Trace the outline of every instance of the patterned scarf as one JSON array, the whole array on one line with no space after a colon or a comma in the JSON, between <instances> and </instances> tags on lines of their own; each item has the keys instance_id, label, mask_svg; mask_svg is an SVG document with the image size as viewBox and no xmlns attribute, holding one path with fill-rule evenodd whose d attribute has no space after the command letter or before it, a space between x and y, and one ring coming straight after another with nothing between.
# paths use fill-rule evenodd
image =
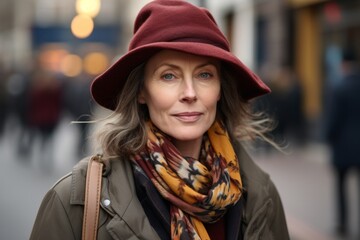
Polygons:
<instances>
[{"instance_id":1,"label":"patterned scarf","mask_svg":"<svg viewBox=\"0 0 360 240\"><path fill-rule=\"evenodd\" d=\"M222 217L231 206L235 205L240 198L242 193L242 185L237 157L230 142L228 135L225 129L219 122L215 122L204 136L199 160L182 156L169 138L151 123L147 122L147 127L148 139L146 148L138 154L133 156L133 159L149 178L162 196L170 202L171 230L171 239L210 239L210 238L202 222L210 223L215 222Z\"/></svg>"}]
</instances>

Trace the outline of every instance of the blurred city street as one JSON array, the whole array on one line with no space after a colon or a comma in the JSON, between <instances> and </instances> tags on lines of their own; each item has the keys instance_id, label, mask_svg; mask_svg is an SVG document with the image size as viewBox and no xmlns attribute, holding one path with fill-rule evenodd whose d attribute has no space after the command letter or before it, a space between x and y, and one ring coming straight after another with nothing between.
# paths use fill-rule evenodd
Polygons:
<instances>
[{"instance_id":1,"label":"blurred city street","mask_svg":"<svg viewBox=\"0 0 360 240\"><path fill-rule=\"evenodd\" d=\"M322 240L358 239L359 235L357 226L358 221L356 213L360 212L356 203L357 191L355 174L349 177L348 186L351 196L349 205L350 213L350 234L348 238L334 237L335 225L333 177L333 172L328 163L328 149L322 144L309 144L302 148L289 148L287 155L272 151L268 152L264 151L252 154L257 163L270 174L278 189L282 198L292 240ZM72 124L70 119L64 118L56 130L54 138L54 150L52 163L48 164L41 162L40 146L35 142L31 153L26 157L19 157L16 148L20 129L10 121L7 126L6 130L0 141L1 163L0 174L1 178L0 183L0 203L0 233L1 239L10 240L28 239L37 210L46 191L63 175L70 171L76 160L76 143L78 136L78 129Z\"/></svg>"},{"instance_id":2,"label":"blurred city street","mask_svg":"<svg viewBox=\"0 0 360 240\"><path fill-rule=\"evenodd\" d=\"M305 147L290 149L288 155L276 153L262 153L254 155L254 159L264 170L268 172L277 187L283 202L290 232L292 239L297 240L306 240L310 239L323 240L359 239L358 216L359 211L358 198L358 189L356 179L356 174L352 173L347 180L347 188L349 195L350 202L348 203L349 211L349 222L350 228L348 237L342 237L336 236L335 196L334 173L329 161L330 154L328 149L324 144L316 143L309 143Z\"/></svg>"},{"instance_id":3,"label":"blurred city street","mask_svg":"<svg viewBox=\"0 0 360 240\"><path fill-rule=\"evenodd\" d=\"M15 125L9 123L0 141L1 164L0 173L0 203L0 239L9 240L24 240L29 238L32 226L42 198L48 189L63 175L70 171L75 162L75 153L74 148L77 135L77 131L76 127L70 124L70 120L64 120L55 133L54 141L55 149L53 153L54 158L51 166L39 160L41 158L40 147L36 139L28 156L19 156L17 149L20 129ZM46 169L42 165L47 165Z\"/></svg>"},{"instance_id":4,"label":"blurred city street","mask_svg":"<svg viewBox=\"0 0 360 240\"><path fill-rule=\"evenodd\" d=\"M332 143L332 148L338 150L335 159L343 165L341 169L360 167L359 154L353 153L360 148L359 142L360 120L358 90L351 85L343 95L350 99L347 106L338 100L336 92L354 74L356 81L360 79L360 1L342 0L186 0L196 5L207 8L213 15L216 23L229 41L231 52L268 85L273 92L254 101L253 109L268 114L276 123L276 127L272 133L275 139L290 135L297 143L290 142L284 153L259 145L256 151L249 148L249 152L257 164L268 173L279 191L284 207L292 240L360 240L360 172L351 171L345 182L349 201L342 205L348 208L348 236L337 236L336 181L335 172L331 163L330 146L323 142ZM83 157L96 152L93 143L85 141L96 125L82 124L102 115L89 90L93 79L104 71L125 53L133 33L133 23L138 10L151 0L74 0L0 0L0 7L0 174L0 240L17 240L28 239L41 201L47 191L61 177L71 171L73 166Z\"/></svg>"}]
</instances>

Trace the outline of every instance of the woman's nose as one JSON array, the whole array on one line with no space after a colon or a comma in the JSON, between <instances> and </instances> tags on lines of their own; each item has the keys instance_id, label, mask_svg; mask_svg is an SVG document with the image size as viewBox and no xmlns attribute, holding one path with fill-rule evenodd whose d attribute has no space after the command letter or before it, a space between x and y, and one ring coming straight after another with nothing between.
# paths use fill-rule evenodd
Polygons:
<instances>
[{"instance_id":1,"label":"woman's nose","mask_svg":"<svg viewBox=\"0 0 360 240\"><path fill-rule=\"evenodd\" d=\"M188 78L184 80L183 91L181 99L182 102L186 102L190 103L193 102L197 100L197 95L196 90L194 86L194 83L192 78Z\"/></svg>"}]
</instances>

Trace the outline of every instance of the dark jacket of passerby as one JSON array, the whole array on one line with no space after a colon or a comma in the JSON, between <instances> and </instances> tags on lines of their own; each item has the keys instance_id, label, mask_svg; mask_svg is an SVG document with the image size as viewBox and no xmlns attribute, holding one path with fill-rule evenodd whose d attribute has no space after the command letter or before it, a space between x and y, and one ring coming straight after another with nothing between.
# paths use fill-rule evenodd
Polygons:
<instances>
[{"instance_id":1,"label":"dark jacket of passerby","mask_svg":"<svg viewBox=\"0 0 360 240\"><path fill-rule=\"evenodd\" d=\"M148 178L143 175L134 175L133 167L129 159L116 159L106 163L103 175L101 199L101 207L98 231L98 239L106 240L115 239L168 239L170 235L170 218L168 206ZM282 205L278 193L269 176L265 173L254 163L241 146L237 146L237 153L239 157L244 186L248 191L232 210L225 215L227 227L226 233L227 239L253 239L284 240L289 239ZM60 180L46 195L41 206L30 238L31 240L52 239L66 239L81 240L81 234L85 188L85 178L87 166L87 160L83 160L74 168L73 172ZM47 218L50 214L57 217Z\"/></svg>"},{"instance_id":2,"label":"dark jacket of passerby","mask_svg":"<svg viewBox=\"0 0 360 240\"><path fill-rule=\"evenodd\" d=\"M335 167L342 168L354 167L355 166L360 167L360 143L359 139L360 133L360 72L352 72L342 79L342 82L333 89L331 104L329 106L329 113L327 116L328 125L326 131L326 137L331 147L333 154L333 162Z\"/></svg>"},{"instance_id":3,"label":"dark jacket of passerby","mask_svg":"<svg viewBox=\"0 0 360 240\"><path fill-rule=\"evenodd\" d=\"M62 109L62 90L61 85L56 78L51 77L45 74L40 76L36 75L34 79L31 87L29 92L28 115L28 119L31 126L40 130L48 131L52 131L56 126L59 120Z\"/></svg>"},{"instance_id":4,"label":"dark jacket of passerby","mask_svg":"<svg viewBox=\"0 0 360 240\"><path fill-rule=\"evenodd\" d=\"M91 95L89 90L91 82L87 79L77 78L68 78L64 86L64 107L67 112L71 115L72 119L82 121L87 121L91 113L92 107Z\"/></svg>"}]
</instances>

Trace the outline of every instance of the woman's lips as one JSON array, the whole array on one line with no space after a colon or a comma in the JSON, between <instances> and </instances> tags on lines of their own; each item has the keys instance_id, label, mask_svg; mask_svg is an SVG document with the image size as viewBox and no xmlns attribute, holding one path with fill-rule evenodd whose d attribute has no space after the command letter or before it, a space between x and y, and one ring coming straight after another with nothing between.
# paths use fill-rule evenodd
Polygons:
<instances>
[{"instance_id":1,"label":"woman's lips","mask_svg":"<svg viewBox=\"0 0 360 240\"><path fill-rule=\"evenodd\" d=\"M202 113L198 112L185 112L183 113L179 113L172 115L175 117L179 120L183 122L194 122L198 120L202 115Z\"/></svg>"}]
</instances>

